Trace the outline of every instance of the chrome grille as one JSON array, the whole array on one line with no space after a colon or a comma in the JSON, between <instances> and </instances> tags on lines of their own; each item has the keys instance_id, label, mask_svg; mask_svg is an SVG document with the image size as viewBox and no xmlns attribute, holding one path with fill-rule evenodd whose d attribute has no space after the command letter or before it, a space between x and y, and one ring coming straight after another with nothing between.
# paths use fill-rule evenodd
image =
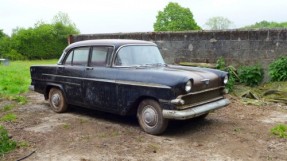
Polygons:
<instances>
[{"instance_id":1,"label":"chrome grille","mask_svg":"<svg viewBox=\"0 0 287 161\"><path fill-rule=\"evenodd\" d=\"M186 95L184 95L180 98L185 101L184 105L182 105L178 106L178 109L184 109L199 105L214 101L218 100L223 98L223 94L222 89L217 89L213 90L208 90L200 93L200 92L188 94Z\"/></svg>"}]
</instances>

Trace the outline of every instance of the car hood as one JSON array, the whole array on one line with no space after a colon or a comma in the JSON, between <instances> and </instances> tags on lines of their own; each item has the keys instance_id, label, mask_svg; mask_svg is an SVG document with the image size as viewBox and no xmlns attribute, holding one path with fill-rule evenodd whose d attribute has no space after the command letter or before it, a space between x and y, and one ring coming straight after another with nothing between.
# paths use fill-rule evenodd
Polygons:
<instances>
[{"instance_id":1,"label":"car hood","mask_svg":"<svg viewBox=\"0 0 287 161\"><path fill-rule=\"evenodd\" d=\"M193 86L192 91L196 91L201 90L208 88L218 87L223 85L223 78L228 73L213 69L182 66L168 65L164 67L153 67L131 68L111 68L112 72L98 72L98 74L95 73L95 77L102 78L111 78L115 80L122 81L126 81L139 82L156 84L168 86L172 88L177 88L184 89L185 85L188 80L192 80Z\"/></svg>"}]
</instances>

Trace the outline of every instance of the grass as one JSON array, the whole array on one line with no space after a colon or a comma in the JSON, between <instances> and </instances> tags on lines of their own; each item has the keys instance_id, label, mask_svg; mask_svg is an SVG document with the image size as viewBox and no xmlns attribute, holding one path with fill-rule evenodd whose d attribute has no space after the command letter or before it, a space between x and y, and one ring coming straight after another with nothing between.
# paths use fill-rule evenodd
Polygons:
<instances>
[{"instance_id":1,"label":"grass","mask_svg":"<svg viewBox=\"0 0 287 161\"><path fill-rule=\"evenodd\" d=\"M0 156L1 156L6 153L8 153L8 152L13 150L17 147L17 143L13 140L9 138L8 131L2 126L0 126Z\"/></svg>"},{"instance_id":2,"label":"grass","mask_svg":"<svg viewBox=\"0 0 287 161\"><path fill-rule=\"evenodd\" d=\"M5 105L2 110L4 112L6 112L12 110L14 107L14 105L10 104L6 105Z\"/></svg>"},{"instance_id":3,"label":"grass","mask_svg":"<svg viewBox=\"0 0 287 161\"><path fill-rule=\"evenodd\" d=\"M30 67L31 65L52 64L56 64L57 60L53 59L54 60L40 60L34 61L36 60L30 61L14 61L10 62L10 65L6 66L0 65L0 97L2 97L10 99L15 100L21 104L26 102L24 97L19 96L19 95L28 91L28 87L29 87L31 81L30 76Z\"/></svg>"},{"instance_id":4,"label":"grass","mask_svg":"<svg viewBox=\"0 0 287 161\"><path fill-rule=\"evenodd\" d=\"M7 114L0 118L0 121L8 122L12 122L16 121L17 117L15 114L11 113Z\"/></svg>"},{"instance_id":5,"label":"grass","mask_svg":"<svg viewBox=\"0 0 287 161\"><path fill-rule=\"evenodd\" d=\"M287 125L285 124L279 124L277 125L271 129L271 133L276 136L280 138L286 138L287 140Z\"/></svg>"}]
</instances>

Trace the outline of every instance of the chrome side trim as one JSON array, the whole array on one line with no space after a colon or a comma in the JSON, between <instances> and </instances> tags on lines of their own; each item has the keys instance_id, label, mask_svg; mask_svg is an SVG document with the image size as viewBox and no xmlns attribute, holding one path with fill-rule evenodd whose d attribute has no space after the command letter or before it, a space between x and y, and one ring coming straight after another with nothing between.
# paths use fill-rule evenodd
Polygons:
<instances>
[{"instance_id":1,"label":"chrome side trim","mask_svg":"<svg viewBox=\"0 0 287 161\"><path fill-rule=\"evenodd\" d=\"M213 102L195 107L194 108L190 108L185 110L177 111L179 110L167 110L163 109L162 113L164 118L169 119L184 120L196 117L214 110L216 110L226 106L231 103L230 102L228 99L222 99L215 102Z\"/></svg>"},{"instance_id":2,"label":"chrome side trim","mask_svg":"<svg viewBox=\"0 0 287 161\"><path fill-rule=\"evenodd\" d=\"M43 74L43 75L55 77L68 78L84 80L95 81L102 82L113 83L125 85L140 86L148 87L161 88L170 89L171 87L164 85L152 83L148 83L133 81L114 80L103 79L91 78L87 78L75 77L65 76L50 74Z\"/></svg>"},{"instance_id":3,"label":"chrome side trim","mask_svg":"<svg viewBox=\"0 0 287 161\"><path fill-rule=\"evenodd\" d=\"M159 88L163 88L170 89L171 87L159 84L151 83L138 82L134 81L128 81L116 80L115 82L118 84L128 85L141 86L150 87Z\"/></svg>"}]
</instances>

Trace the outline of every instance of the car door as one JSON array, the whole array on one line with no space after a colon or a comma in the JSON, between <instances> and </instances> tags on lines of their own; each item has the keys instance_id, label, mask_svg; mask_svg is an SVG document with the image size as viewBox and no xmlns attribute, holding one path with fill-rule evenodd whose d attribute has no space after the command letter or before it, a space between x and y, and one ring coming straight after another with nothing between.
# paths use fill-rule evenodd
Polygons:
<instances>
[{"instance_id":1,"label":"car door","mask_svg":"<svg viewBox=\"0 0 287 161\"><path fill-rule=\"evenodd\" d=\"M85 76L85 72L88 62L90 47L78 47L80 48L75 48L69 51L64 61L63 65L59 66L57 70L58 76L58 82L59 82L64 85L63 86L68 102L72 104L79 105L85 105L84 99L83 86L83 80Z\"/></svg>"},{"instance_id":2,"label":"car door","mask_svg":"<svg viewBox=\"0 0 287 161\"><path fill-rule=\"evenodd\" d=\"M117 93L115 81L115 72L109 67L111 56L114 47L97 46L93 46L91 50L90 60L89 65L86 69L86 78L84 83L85 93L85 100L89 105L90 107L105 111L114 112L118 112L117 105Z\"/></svg>"}]
</instances>

